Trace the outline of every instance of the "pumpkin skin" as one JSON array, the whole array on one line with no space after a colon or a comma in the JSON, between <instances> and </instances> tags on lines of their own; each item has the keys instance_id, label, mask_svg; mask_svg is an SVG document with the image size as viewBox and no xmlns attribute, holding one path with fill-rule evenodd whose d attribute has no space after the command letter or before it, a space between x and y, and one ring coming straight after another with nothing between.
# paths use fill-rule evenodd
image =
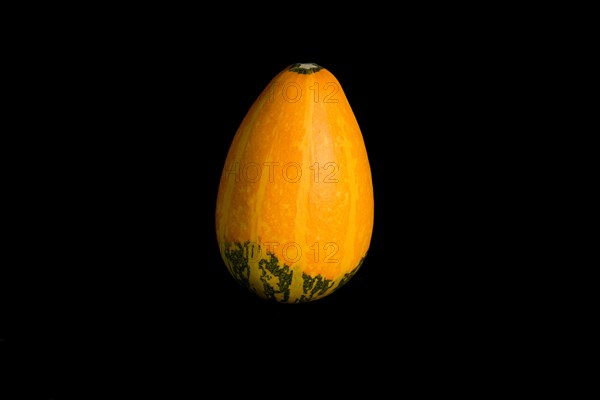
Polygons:
<instances>
[{"instance_id":1,"label":"pumpkin skin","mask_svg":"<svg viewBox=\"0 0 600 400\"><path fill-rule=\"evenodd\" d=\"M325 68L313 63L290 65L275 76L254 102L238 128L228 151L219 185L216 206L216 233L221 256L229 272L238 283L263 299L284 303L299 303L317 300L333 293L355 275L363 263L370 245L374 220L374 198L371 171L366 148L359 125L342 88L335 76Z\"/></svg>"}]
</instances>

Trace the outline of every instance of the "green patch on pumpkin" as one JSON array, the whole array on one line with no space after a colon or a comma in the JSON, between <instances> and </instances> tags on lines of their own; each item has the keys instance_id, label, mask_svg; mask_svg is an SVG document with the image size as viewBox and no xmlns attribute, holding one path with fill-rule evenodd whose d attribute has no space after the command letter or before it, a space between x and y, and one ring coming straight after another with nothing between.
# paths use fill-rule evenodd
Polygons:
<instances>
[{"instance_id":1,"label":"green patch on pumpkin","mask_svg":"<svg viewBox=\"0 0 600 400\"><path fill-rule=\"evenodd\" d=\"M258 259L261 249L259 245L247 241L243 243L235 242L223 244L226 264L232 276L239 284L252 292L257 292L250 284L250 277L251 271L249 260L258 261L258 267L260 274L260 281L262 285L262 292L267 300L289 303L291 299L291 288L294 277L294 272L288 264L280 265L277 257L271 252L266 252L266 257ZM303 294L292 302L297 303L308 302L319 298L338 289L347 283L356 273L364 261L366 254L354 269L343 276L336 285L334 280L326 279L322 275L312 276L305 273L301 274Z\"/></svg>"},{"instance_id":2,"label":"green patch on pumpkin","mask_svg":"<svg viewBox=\"0 0 600 400\"><path fill-rule=\"evenodd\" d=\"M322 297L333 285L333 281L328 279L324 278L320 275L313 277L304 273L302 274L303 282L303 290L304 294L296 302L307 302L319 297Z\"/></svg>"},{"instance_id":3,"label":"green patch on pumpkin","mask_svg":"<svg viewBox=\"0 0 600 400\"><path fill-rule=\"evenodd\" d=\"M282 268L279 266L278 259L274 254L267 252L268 260L262 259L258 263L261 274L260 278L262 283L263 283L264 293L268 300L277 300L276 295L282 295L281 302L289 302L290 294L290 286L292 282L293 272L288 265L284 263ZM273 280L273 277L278 278L277 280ZM274 284L270 284L272 280Z\"/></svg>"},{"instance_id":4,"label":"green patch on pumpkin","mask_svg":"<svg viewBox=\"0 0 600 400\"><path fill-rule=\"evenodd\" d=\"M354 269L344 275L340 280L337 287L336 286L336 290L345 285L356 273L360 268L364 261L366 257L366 254L364 255Z\"/></svg>"},{"instance_id":5,"label":"green patch on pumpkin","mask_svg":"<svg viewBox=\"0 0 600 400\"><path fill-rule=\"evenodd\" d=\"M237 242L235 243L229 243L224 246L224 255L227 260L226 264L232 276L239 284L248 289L250 288L249 280L250 272L250 268L248 262L248 253L252 254L252 248L249 253L250 242L248 241L242 244Z\"/></svg>"}]
</instances>

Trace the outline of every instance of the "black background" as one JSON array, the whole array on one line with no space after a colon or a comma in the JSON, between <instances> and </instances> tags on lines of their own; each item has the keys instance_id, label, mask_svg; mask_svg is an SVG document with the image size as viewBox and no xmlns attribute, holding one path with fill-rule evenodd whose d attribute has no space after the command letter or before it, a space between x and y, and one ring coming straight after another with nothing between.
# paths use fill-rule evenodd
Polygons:
<instances>
[{"instance_id":1,"label":"black background","mask_svg":"<svg viewBox=\"0 0 600 400\"><path fill-rule=\"evenodd\" d=\"M517 197L504 189L520 154L504 150L520 140L511 136L520 108L505 100L519 75L527 73L520 48L506 49L513 40L477 24L460 27L423 18L368 37L341 27L319 35L260 25L242 32L213 31L197 21L161 18L146 21L131 15L122 21L116 18L53 24L27 37L28 48L19 48L15 69L25 78L13 104L20 123L14 153L20 162L10 167L28 177L16 180L12 198L22 211L12 239L17 255L15 280L9 280L8 323L3 347L17 374L44 393L62 393L75 381L90 390L103 390L127 381L132 389L178 386L197 394L212 378L273 365L285 369L303 361L318 369L335 361L337 370L350 373L360 358L367 366L409 358L416 369L428 359L447 353L450 360L461 350L501 351L512 334L503 322L520 285L502 286L511 274L515 251L523 242L503 233L511 225ZM214 225L216 194L224 160L235 131L257 95L279 71L294 62L314 62L330 70L340 82L360 124L371 163L375 195L375 225L369 255L356 276L341 290L312 304L288 305L269 303L248 293L229 276L218 250Z\"/></svg>"}]
</instances>

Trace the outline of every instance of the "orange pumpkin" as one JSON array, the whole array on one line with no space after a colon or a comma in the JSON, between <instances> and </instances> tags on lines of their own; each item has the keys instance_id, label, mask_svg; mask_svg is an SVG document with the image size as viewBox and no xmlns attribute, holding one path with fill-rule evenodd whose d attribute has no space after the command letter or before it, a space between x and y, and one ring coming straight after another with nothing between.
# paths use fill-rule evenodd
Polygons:
<instances>
[{"instance_id":1,"label":"orange pumpkin","mask_svg":"<svg viewBox=\"0 0 600 400\"><path fill-rule=\"evenodd\" d=\"M216 232L221 255L228 270L237 282L262 298L284 303L308 302L327 296L345 284L359 269L369 249L374 221L374 200L371 170L361 130L340 83L330 71L314 63L290 65L276 75L253 103L234 136L226 158L219 186L216 207Z\"/></svg>"}]
</instances>

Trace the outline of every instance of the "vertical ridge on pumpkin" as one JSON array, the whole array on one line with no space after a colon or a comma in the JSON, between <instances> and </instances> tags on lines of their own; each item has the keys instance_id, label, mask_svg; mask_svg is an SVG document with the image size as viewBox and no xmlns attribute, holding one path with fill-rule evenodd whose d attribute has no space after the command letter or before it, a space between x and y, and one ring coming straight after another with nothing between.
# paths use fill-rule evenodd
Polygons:
<instances>
[{"instance_id":1,"label":"vertical ridge on pumpkin","mask_svg":"<svg viewBox=\"0 0 600 400\"><path fill-rule=\"evenodd\" d=\"M352 252L354 257L356 254L356 247L355 243L356 235L355 231L357 222L356 214L357 210L357 204L360 200L357 194L356 176L355 171L357 170L356 166L356 160L352 158L350 154L351 150L350 146L344 146L344 164L345 178L354 181L354 184L348 184L349 188L350 203L348 213L348 229L346 229L346 239L344 242L346 247L345 249L348 253Z\"/></svg>"},{"instance_id":2,"label":"vertical ridge on pumpkin","mask_svg":"<svg viewBox=\"0 0 600 400\"><path fill-rule=\"evenodd\" d=\"M221 180L226 182L222 186L223 191L222 196L222 200L218 203L222 206L217 210L222 213L219 219L220 223L219 233L221 238L225 240L232 240L237 238L227 238L228 234L227 229L230 213L232 210L232 203L237 185L236 185L241 179L242 168L241 161L252 132L252 127L259 116L261 108L256 108L252 107L250 111L243 119L238 129L235 134L226 158L225 167L221 176ZM259 97L255 103L262 101Z\"/></svg>"},{"instance_id":3,"label":"vertical ridge on pumpkin","mask_svg":"<svg viewBox=\"0 0 600 400\"><path fill-rule=\"evenodd\" d=\"M269 234L272 230L263 217L269 210L265 208L267 204L271 204L271 201L265 201L268 199L273 199L279 183L275 173L276 167L280 161L272 155L276 154L274 149L279 140L280 133L277 128L281 122L283 114L280 106L278 111L275 115L269 116L271 124L266 126L260 131L263 132L262 142L265 143L265 151L254 156L261 158L253 160L263 168L261 177L256 194L255 213L254 224L251 236L260 244L264 238L267 242L271 242ZM274 107L273 103L281 100L272 97L268 97L269 107L262 109L265 114Z\"/></svg>"},{"instance_id":4,"label":"vertical ridge on pumpkin","mask_svg":"<svg viewBox=\"0 0 600 400\"><path fill-rule=\"evenodd\" d=\"M301 261L305 266L307 272L311 271L311 262L307 252L309 244L308 241L308 225L311 219L308 206L310 193L312 189L307 165L310 163L310 152L305 150L311 148L312 128L310 121L313 114L313 109L314 105L310 99L310 97L305 95L300 99L304 104L302 108L306 110L302 119L301 132L300 136L301 140L298 144L299 149L301 149L301 159L298 160L302 172L301 181L294 183L298 190L296 199L295 234L296 251L302 251L301 257ZM302 75L295 78L301 83L300 87L308 88L314 80L314 75Z\"/></svg>"}]
</instances>

